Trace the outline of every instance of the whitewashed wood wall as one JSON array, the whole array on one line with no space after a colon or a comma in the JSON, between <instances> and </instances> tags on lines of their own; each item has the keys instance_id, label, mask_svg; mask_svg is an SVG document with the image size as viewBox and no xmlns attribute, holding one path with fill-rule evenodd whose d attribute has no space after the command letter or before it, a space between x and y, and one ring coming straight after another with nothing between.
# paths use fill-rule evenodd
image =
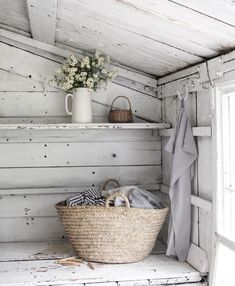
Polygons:
<instances>
[{"instance_id":1,"label":"whitewashed wood wall","mask_svg":"<svg viewBox=\"0 0 235 286\"><path fill-rule=\"evenodd\" d=\"M0 241L38 241L64 238L64 232L56 214L54 204L62 200L70 194L87 186L99 186L104 179L113 177L119 180L123 184L141 184L150 189L159 189L159 184L161 180L161 140L157 133L150 130L28 130L6 130L0 130ZM69 122L71 118L66 115L64 107L65 93L47 85L48 77L63 59L57 55L58 61L51 59L56 57L38 55L36 50L27 51L25 47L20 49L4 43L0 43L0 123L48 123ZM157 122L161 121L161 100L157 99L156 94L148 84L149 82L156 87L156 80L147 75L126 71L127 77L119 76L116 82L109 84L108 88L92 95L94 112L96 121L106 121L110 104L115 97L121 95L129 96L136 122L145 119ZM120 69L122 74L126 72Z\"/></svg>"}]
</instances>

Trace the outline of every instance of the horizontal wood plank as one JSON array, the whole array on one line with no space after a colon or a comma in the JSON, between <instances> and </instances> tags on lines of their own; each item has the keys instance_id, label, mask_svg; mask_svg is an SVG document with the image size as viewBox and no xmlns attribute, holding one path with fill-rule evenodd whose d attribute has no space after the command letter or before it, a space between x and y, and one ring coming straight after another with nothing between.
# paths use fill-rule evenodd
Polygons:
<instances>
[{"instance_id":1,"label":"horizontal wood plank","mask_svg":"<svg viewBox=\"0 0 235 286\"><path fill-rule=\"evenodd\" d=\"M56 129L51 132L50 129L44 130L43 129L37 130L24 129L6 130L0 130L0 142L3 143L7 142L11 143L16 142L44 142L42 143L55 142L65 143L72 142L89 142L93 141L96 142L130 142L135 141L139 142L146 141L159 141L162 139L158 135L158 130L146 129L101 129L91 129L87 130L83 129L76 129L72 130L68 129ZM44 126L47 123L43 122Z\"/></svg>"},{"instance_id":2,"label":"horizontal wood plank","mask_svg":"<svg viewBox=\"0 0 235 286\"><path fill-rule=\"evenodd\" d=\"M0 243L0 250L1 254L0 261L2 262L13 261L17 260L18 261L24 260L25 261L59 259L65 258L76 255L73 250L70 242L66 240L51 241L47 242L46 241L38 242L26 242L4 243ZM159 240L157 240L156 245L156 253L163 254L165 250L165 245Z\"/></svg>"},{"instance_id":3,"label":"horizontal wood plank","mask_svg":"<svg viewBox=\"0 0 235 286\"><path fill-rule=\"evenodd\" d=\"M166 123L95 123L77 124L73 123L71 124L0 124L0 130L20 130L24 129L33 130L60 130L58 129L67 130L71 130L82 129L86 130L95 129L162 129L170 127L170 125Z\"/></svg>"},{"instance_id":4,"label":"horizontal wood plank","mask_svg":"<svg viewBox=\"0 0 235 286\"><path fill-rule=\"evenodd\" d=\"M63 226L61 222L58 217L53 216L51 217L33 217L25 218L21 217L15 218L0 218L0 242L7 242L26 241L24 242L31 241L43 241L62 240L66 237L64 231Z\"/></svg>"},{"instance_id":5,"label":"horizontal wood plank","mask_svg":"<svg viewBox=\"0 0 235 286\"><path fill-rule=\"evenodd\" d=\"M15 143L1 144L0 153L1 160L0 164L0 168L15 167L41 167L76 166L98 166L107 165L111 166L118 165L161 165L161 145L159 141L155 142L104 142L100 143L96 142L88 143L90 142L82 143L49 143L45 144L35 143Z\"/></svg>"},{"instance_id":6,"label":"horizontal wood plank","mask_svg":"<svg viewBox=\"0 0 235 286\"><path fill-rule=\"evenodd\" d=\"M99 185L108 178L115 178L119 180L122 185L127 184L154 184L159 183L161 176L161 166L114 166L98 167L94 166L92 167L66 167L44 168L5 168L0 169L0 184L1 188L21 188L56 187L74 187Z\"/></svg>"},{"instance_id":7,"label":"horizontal wood plank","mask_svg":"<svg viewBox=\"0 0 235 286\"><path fill-rule=\"evenodd\" d=\"M45 188L47 187L41 188L34 188L6 189L1 188L0 191L0 196L25 195L34 195L61 194L71 194L82 191L85 189L89 188L92 186L83 185L85 186L75 187L68 187L60 188L62 187L57 187ZM156 183L157 184L151 184L145 183L147 184L134 184L138 187L143 188L150 191L156 191L160 190L160 185ZM101 185L96 185L92 184L95 188L99 189Z\"/></svg>"}]
</instances>

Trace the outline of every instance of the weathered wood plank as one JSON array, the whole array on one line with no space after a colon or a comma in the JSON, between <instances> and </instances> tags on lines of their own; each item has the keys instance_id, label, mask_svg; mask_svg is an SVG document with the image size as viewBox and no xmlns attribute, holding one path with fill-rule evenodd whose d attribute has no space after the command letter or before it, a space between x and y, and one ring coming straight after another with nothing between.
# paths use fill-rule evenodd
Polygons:
<instances>
[{"instance_id":1,"label":"weathered wood plank","mask_svg":"<svg viewBox=\"0 0 235 286\"><path fill-rule=\"evenodd\" d=\"M121 265L109 264L106 265L93 263L95 270L93 271L85 264L78 267L65 267L55 264L53 260L14 262L2 262L1 264L0 285L9 286L13 283L18 283L18 286L23 286L26 281L32 285L37 282L37 285L64 284L74 283L74 285L80 283L90 283L124 281L153 280L152 285L169 283L170 284L187 282L187 283L200 281L202 279L200 273L186 263L180 263L163 255L151 255L143 261L138 263ZM3 280L5 284L1 284Z\"/></svg>"},{"instance_id":2,"label":"weathered wood plank","mask_svg":"<svg viewBox=\"0 0 235 286\"><path fill-rule=\"evenodd\" d=\"M63 226L58 217L52 216L54 217L30 217L26 218L20 217L16 218L4 218L0 219L0 242L7 242L26 241L24 242L31 241L42 241L61 240L65 238L65 234L64 231Z\"/></svg>"},{"instance_id":3,"label":"weathered wood plank","mask_svg":"<svg viewBox=\"0 0 235 286\"><path fill-rule=\"evenodd\" d=\"M95 167L66 167L44 168L16 168L0 169L0 182L1 188L26 188L61 187L77 187L97 185L101 185L102 182L108 178L115 178L119 180L122 185L127 184L154 184L159 183L161 176L161 167L157 166L113 166L99 167L93 166Z\"/></svg>"},{"instance_id":4,"label":"weathered wood plank","mask_svg":"<svg viewBox=\"0 0 235 286\"><path fill-rule=\"evenodd\" d=\"M35 218L44 217L56 217L57 213L55 208L55 204L61 201L63 201L67 198L73 194L66 192L67 193L57 194L58 193L50 194L33 195L27 194L29 195L19 195L1 196L0 207L0 218L18 218L22 217L26 218L37 217ZM11 206L11 208L8 207Z\"/></svg>"},{"instance_id":5,"label":"weathered wood plank","mask_svg":"<svg viewBox=\"0 0 235 286\"><path fill-rule=\"evenodd\" d=\"M27 13L27 6L24 0L10 1L0 0L0 8L1 6L0 12L0 16L1 22L10 28L12 27L24 32L27 32L27 35L30 31L30 28Z\"/></svg>"},{"instance_id":6,"label":"weathered wood plank","mask_svg":"<svg viewBox=\"0 0 235 286\"><path fill-rule=\"evenodd\" d=\"M74 2L73 8L71 6L63 8L62 4L67 5L65 1L60 4L62 9L58 9L58 26L59 32L57 36L57 41L84 50L91 50L95 43L102 42L102 50L107 53L111 53L113 59L124 64L124 57L126 66L131 66L138 70L159 76L176 70L176 66L179 68L187 67L189 62L194 63L200 62L203 59L199 56L189 53L182 49L177 49L173 46L165 45L164 43L149 37L144 37L139 33L134 34L127 29L120 28L120 24L115 26L111 23L108 25L100 16L100 20L97 15L91 16L98 10L92 6L94 10L91 12L86 12L84 8L79 8L81 2ZM106 5L101 9L101 8L99 3L99 11L111 6L102 2L102 5ZM87 15L89 15L89 21L87 21ZM128 19L130 14L125 18ZM117 33L120 37L116 37ZM133 41L130 41L130 36ZM73 18L72 22L69 20ZM139 48L135 49L137 45ZM65 21L62 19L68 19ZM69 35L67 32L69 29ZM112 52L110 49L112 46Z\"/></svg>"},{"instance_id":7,"label":"weathered wood plank","mask_svg":"<svg viewBox=\"0 0 235 286\"><path fill-rule=\"evenodd\" d=\"M214 0L208 2L208 5L205 4L205 1L201 0L193 1L195 0L174 0L174 3L178 3L178 4L188 8L189 9L195 12L197 12L208 17L210 17L222 22L226 23L232 26L235 26L235 22L234 15L235 8L233 3L229 1Z\"/></svg>"},{"instance_id":8,"label":"weathered wood plank","mask_svg":"<svg viewBox=\"0 0 235 286\"><path fill-rule=\"evenodd\" d=\"M50 129L44 130L32 130L28 129L12 130L0 130L0 142L3 143L7 142L11 143L18 142L26 142L24 143L33 142L43 143L56 142L64 143L73 142L91 142L95 137L95 142L113 142L114 140L117 142L129 142L136 141L140 142L145 141L159 141L162 139L157 135L158 130L146 129L108 129L91 129L87 130L83 129L76 129L72 130L68 129L53 130L52 133ZM45 120L43 124L48 124Z\"/></svg>"},{"instance_id":9,"label":"weathered wood plank","mask_svg":"<svg viewBox=\"0 0 235 286\"><path fill-rule=\"evenodd\" d=\"M0 243L0 248L1 256L0 261L2 262L13 261L17 260L18 261L24 260L25 261L39 260L56 259L60 259L68 257L75 255L70 242L63 240L47 242L46 241L40 242L27 242L5 243Z\"/></svg>"},{"instance_id":10,"label":"weathered wood plank","mask_svg":"<svg viewBox=\"0 0 235 286\"><path fill-rule=\"evenodd\" d=\"M0 261L3 262L12 261L16 261L14 260L20 261L24 260L24 261L58 259L64 258L72 256L75 256L72 246L70 242L65 240L60 240L58 241L54 241L48 242L44 241L40 242L27 242L5 243L0 243L0 250L1 254ZM162 250L166 248L161 241L157 241L156 245L157 247L156 251L163 254Z\"/></svg>"},{"instance_id":11,"label":"weathered wood plank","mask_svg":"<svg viewBox=\"0 0 235 286\"><path fill-rule=\"evenodd\" d=\"M72 123L72 119L71 116L66 115L64 116L48 116L34 117L36 116L30 117L1 117L0 120L0 124L57 124L68 123ZM98 123L107 122L108 115L104 115L94 114L93 115L92 123ZM108 108L102 105L96 103L96 107L95 112L97 113L103 110ZM137 117L134 114L134 122L137 123L146 123L146 121Z\"/></svg>"},{"instance_id":12,"label":"weathered wood plank","mask_svg":"<svg viewBox=\"0 0 235 286\"><path fill-rule=\"evenodd\" d=\"M74 1L69 5L64 1L62 1L62 7L69 11L63 11L60 7L58 12L61 19L62 25L66 15L74 16L73 15L71 10L81 11L80 14L84 14L101 21L101 19L110 25L117 26L120 30L120 35L128 26L128 32L132 33L132 38L139 36L145 38L147 37L152 40L175 48L175 52L184 51L194 55L203 55L201 56L209 55L212 51L210 48L205 46L201 43L199 44L188 40L186 33L189 37L189 32L185 29L181 29L178 27L178 32L172 33L170 32L173 28L171 24L169 23L159 15L151 13L151 10L147 11L141 7L138 7L137 3L114 1L104 1L100 8L100 1L94 1L92 7L85 2L80 2L78 3ZM106 11L102 15L100 12L101 8ZM159 25L153 25L155 20ZM183 35L183 30L186 35ZM111 16L115 14L115 17ZM138 21L135 19L141 19ZM86 24L86 21L82 23Z\"/></svg>"},{"instance_id":13,"label":"weathered wood plank","mask_svg":"<svg viewBox=\"0 0 235 286\"><path fill-rule=\"evenodd\" d=\"M204 250L200 248L196 245L192 243L191 244L189 250L189 252L187 258L187 262L200 272L203 276L207 275L207 274L209 271L209 266L207 254Z\"/></svg>"},{"instance_id":14,"label":"weathered wood plank","mask_svg":"<svg viewBox=\"0 0 235 286\"><path fill-rule=\"evenodd\" d=\"M97 143L93 142L91 143L87 142L83 143L49 143L45 144L35 143L15 143L1 144L0 153L1 160L0 164L0 168L17 167L41 167L45 166L49 167L68 166L95 166L108 165L112 166L117 165L161 165L161 142L151 142L105 142Z\"/></svg>"},{"instance_id":15,"label":"weathered wood plank","mask_svg":"<svg viewBox=\"0 0 235 286\"><path fill-rule=\"evenodd\" d=\"M0 67L0 75L1 79L0 84L0 91L2 96L5 94L1 92L7 92L7 94L12 94L9 92L13 91L14 93L14 91L21 92L19 91L28 92L32 91L35 92L42 92L43 94L44 89L41 83L32 80L23 76L17 75L9 71L1 70L1 65ZM3 104L5 99L1 98L1 104Z\"/></svg>"},{"instance_id":16,"label":"weathered wood plank","mask_svg":"<svg viewBox=\"0 0 235 286\"><path fill-rule=\"evenodd\" d=\"M83 185L85 186L75 187L66 187L62 188L58 187L52 188L54 187L49 188L43 187L45 188L30 188L10 189L0 189L0 195L33 195L46 194L44 195L51 194L65 194L65 193L69 194L79 192L92 186L88 185L90 186ZM159 191L160 189L160 185L156 183L157 184L149 184L145 183L147 184L137 184L138 187L143 188L150 191ZM95 188L99 189L101 185L96 185L92 184Z\"/></svg>"},{"instance_id":17,"label":"weathered wood plank","mask_svg":"<svg viewBox=\"0 0 235 286\"><path fill-rule=\"evenodd\" d=\"M27 0L27 4L29 16L30 23L31 33L34 39L44 42L52 44L54 44L55 40L56 28L56 18L57 0L51 0L44 2L43 1Z\"/></svg>"},{"instance_id":18,"label":"weathered wood plank","mask_svg":"<svg viewBox=\"0 0 235 286\"><path fill-rule=\"evenodd\" d=\"M141 130L148 129L161 129L170 127L171 126L167 123L93 123L79 124L74 123L70 124L1 124L0 126L0 130L48 130L52 131L53 130L78 130L76 129L84 130L101 129L99 130L105 129L103 130L112 129L137 129Z\"/></svg>"}]
</instances>

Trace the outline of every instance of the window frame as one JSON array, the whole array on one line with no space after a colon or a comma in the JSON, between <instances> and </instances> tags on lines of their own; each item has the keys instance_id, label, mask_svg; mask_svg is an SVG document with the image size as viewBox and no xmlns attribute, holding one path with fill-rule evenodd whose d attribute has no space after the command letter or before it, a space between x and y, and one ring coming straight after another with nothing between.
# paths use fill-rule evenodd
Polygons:
<instances>
[{"instance_id":1,"label":"window frame","mask_svg":"<svg viewBox=\"0 0 235 286\"><path fill-rule=\"evenodd\" d=\"M228 159L229 152L224 153L223 135L227 136L228 131L229 127L224 130L222 128L223 121L225 117L229 115L223 102L231 93L235 93L235 81L230 81L219 84L211 88L211 104L212 130L213 166L213 190L214 188L213 197L213 242L212 263L210 275L209 280L211 286L215 285L216 281L216 269L218 249L220 244L225 246L231 250L235 252L235 241L232 240L224 235L223 226L224 228L225 215L224 204L226 199L224 193L225 183L229 181L228 174L224 176L224 173Z\"/></svg>"}]
</instances>

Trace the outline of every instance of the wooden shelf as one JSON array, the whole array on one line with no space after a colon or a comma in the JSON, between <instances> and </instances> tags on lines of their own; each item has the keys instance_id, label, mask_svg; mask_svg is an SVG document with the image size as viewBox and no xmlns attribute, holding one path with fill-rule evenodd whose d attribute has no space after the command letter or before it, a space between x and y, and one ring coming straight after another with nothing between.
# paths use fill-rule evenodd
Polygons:
<instances>
[{"instance_id":1,"label":"wooden shelf","mask_svg":"<svg viewBox=\"0 0 235 286\"><path fill-rule=\"evenodd\" d=\"M164 123L121 123L123 124L117 123L96 123L80 124L66 123L64 124L0 124L0 130L54 130L79 130L86 129L84 130L105 129L123 129L157 129L163 129L170 128L170 124Z\"/></svg>"},{"instance_id":2,"label":"wooden shelf","mask_svg":"<svg viewBox=\"0 0 235 286\"><path fill-rule=\"evenodd\" d=\"M91 285L102 285L111 286L118 285L127 286L141 285L145 286L150 285L168 285L186 283L195 283L195 285L205 285L198 282L203 279L200 273L187 263L181 263L162 254L151 255L141 262L128 264L112 264L92 263L94 270L91 270L85 262L79 266L62 266L56 263L56 259L73 256L74 254L69 243L62 241L55 242L29 242L7 243L0 243L0 250L1 254L0 261L0 285L5 286L41 285L59 285L63 286L70 285L78 286Z\"/></svg>"}]
</instances>

